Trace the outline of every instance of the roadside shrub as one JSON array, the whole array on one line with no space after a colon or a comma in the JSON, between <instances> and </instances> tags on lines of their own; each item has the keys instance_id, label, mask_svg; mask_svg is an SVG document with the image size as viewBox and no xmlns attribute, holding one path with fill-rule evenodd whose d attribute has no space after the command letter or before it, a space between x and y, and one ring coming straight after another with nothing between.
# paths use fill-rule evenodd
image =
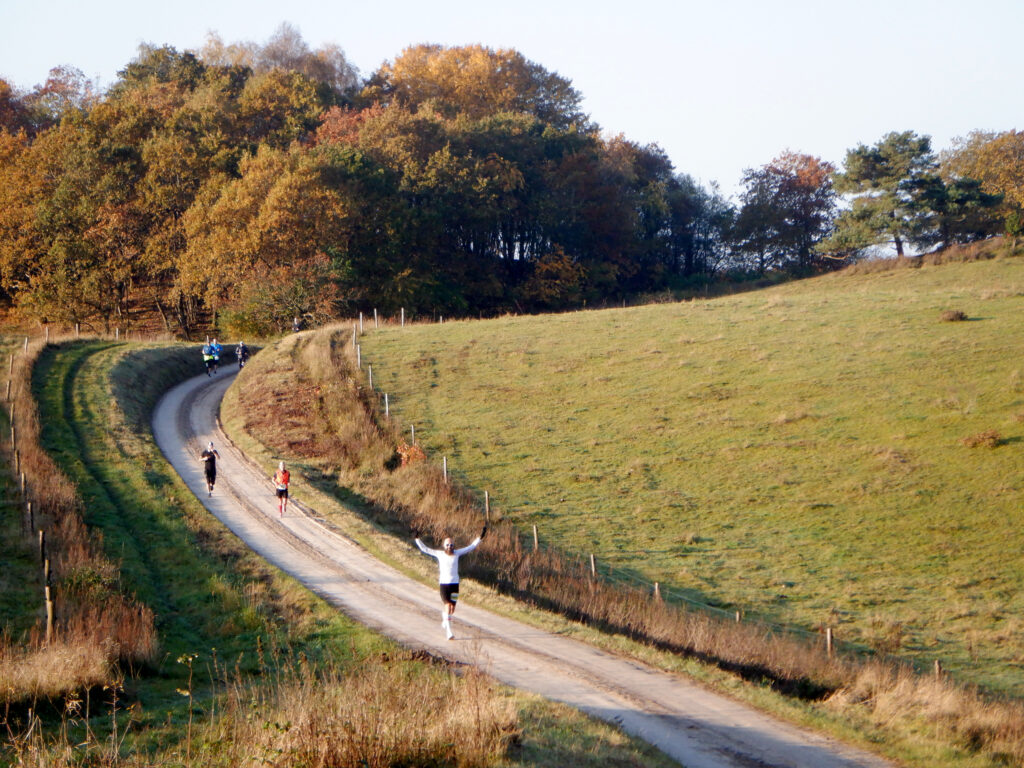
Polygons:
<instances>
[{"instance_id":1,"label":"roadside shrub","mask_svg":"<svg viewBox=\"0 0 1024 768\"><path fill-rule=\"evenodd\" d=\"M940 319L945 322L954 322L965 321L969 318L965 313L960 310L945 310L940 314Z\"/></svg>"},{"instance_id":2,"label":"roadside shrub","mask_svg":"<svg viewBox=\"0 0 1024 768\"><path fill-rule=\"evenodd\" d=\"M972 448L984 447L991 448L997 447L1003 443L1003 438L997 430L991 429L963 438L960 442L967 447Z\"/></svg>"}]
</instances>

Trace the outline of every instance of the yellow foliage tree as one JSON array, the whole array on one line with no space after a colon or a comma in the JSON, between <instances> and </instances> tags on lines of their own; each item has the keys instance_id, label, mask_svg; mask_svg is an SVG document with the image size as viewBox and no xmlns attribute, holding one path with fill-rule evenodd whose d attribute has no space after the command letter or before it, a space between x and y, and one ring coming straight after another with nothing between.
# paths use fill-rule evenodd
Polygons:
<instances>
[{"instance_id":1,"label":"yellow foliage tree","mask_svg":"<svg viewBox=\"0 0 1024 768\"><path fill-rule=\"evenodd\" d=\"M414 111L422 104L431 104L449 116L459 113L477 119L501 112L528 112L559 127L583 123L584 117L579 110L580 96L568 80L530 61L513 49L493 49L480 45L449 47L423 44L406 48L393 63L386 63L371 80L363 97L388 103L394 101Z\"/></svg>"},{"instance_id":2,"label":"yellow foliage tree","mask_svg":"<svg viewBox=\"0 0 1024 768\"><path fill-rule=\"evenodd\" d=\"M1024 132L1011 130L999 133L976 131L955 140L953 148L942 155L942 173L947 178L970 178L981 182L983 191L1003 196L1004 214L1009 229L1019 231L1024 225Z\"/></svg>"},{"instance_id":3,"label":"yellow foliage tree","mask_svg":"<svg viewBox=\"0 0 1024 768\"><path fill-rule=\"evenodd\" d=\"M262 146L255 156L245 156L240 166L240 178L220 177L211 180L199 194L183 220L188 247L180 263L179 288L202 295L209 306L217 308L235 297L241 284L256 274L284 274L302 264L317 262L324 251L343 241L349 208L341 194L330 185L322 183L316 155L296 145L287 151Z\"/></svg>"}]
</instances>

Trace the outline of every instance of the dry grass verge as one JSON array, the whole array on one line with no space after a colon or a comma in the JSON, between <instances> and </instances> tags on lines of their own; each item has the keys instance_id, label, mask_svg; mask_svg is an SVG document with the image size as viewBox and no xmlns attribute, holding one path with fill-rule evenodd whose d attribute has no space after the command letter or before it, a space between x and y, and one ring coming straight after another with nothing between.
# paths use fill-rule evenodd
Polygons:
<instances>
[{"instance_id":1,"label":"dry grass verge","mask_svg":"<svg viewBox=\"0 0 1024 768\"><path fill-rule=\"evenodd\" d=\"M917 256L898 258L873 259L856 262L842 270L848 274L869 274L904 269L914 269L926 266L938 266L951 263L966 263L1013 256L1018 254L1018 239L998 236L990 239L968 244L951 246Z\"/></svg>"},{"instance_id":2,"label":"dry grass verge","mask_svg":"<svg viewBox=\"0 0 1024 768\"><path fill-rule=\"evenodd\" d=\"M131 721L104 739L86 728L85 740L73 745L69 733L80 725L82 701L69 698L60 730L49 735L36 715L22 732L9 735L3 751L16 765L67 768L83 765L136 767L157 765L192 766L307 766L311 768L377 768L446 765L474 768L498 765L521 736L514 701L497 690L492 680L472 669L459 676L442 664L425 664L409 655L368 659L356 670L333 666L318 670L301 657L281 663L281 654L275 654L259 682L236 673L221 686L214 710L206 717L186 723L184 738L157 758L122 749ZM190 686L178 692L191 700L193 692ZM192 664L195 658L183 658L180 663Z\"/></svg>"},{"instance_id":3,"label":"dry grass verge","mask_svg":"<svg viewBox=\"0 0 1024 768\"><path fill-rule=\"evenodd\" d=\"M158 641L151 609L117 590L118 567L103 555L101 545L88 530L81 516L82 503L72 483L41 447L38 410L32 395L32 367L47 344L37 341L19 349L9 361L11 399L6 403L12 429L3 447L20 487L22 475L26 486L20 506L25 516L24 534L35 541L39 531L45 531L46 553L50 562L51 594L55 608L51 637L47 639L44 612L27 639L4 637L0 642L0 690L7 702L53 697L69 691L110 683L116 675L115 664L148 664L157 657ZM40 568L40 608L43 604L44 570ZM28 503L32 504L32 516L28 516Z\"/></svg>"},{"instance_id":4,"label":"dry grass verge","mask_svg":"<svg viewBox=\"0 0 1024 768\"><path fill-rule=\"evenodd\" d=\"M491 680L470 669L460 677L442 669L416 670L401 664L379 660L352 671L331 670L317 675L299 665L285 671L272 686L258 688L259 699L253 700L253 688L244 684L232 685L222 710L202 736L205 741L232 745L217 757L242 766L287 765L383 768L387 766L426 765L493 766L506 751L509 743L518 737L517 717L509 699L498 696ZM262 714L258 720L247 715L255 708Z\"/></svg>"}]
</instances>

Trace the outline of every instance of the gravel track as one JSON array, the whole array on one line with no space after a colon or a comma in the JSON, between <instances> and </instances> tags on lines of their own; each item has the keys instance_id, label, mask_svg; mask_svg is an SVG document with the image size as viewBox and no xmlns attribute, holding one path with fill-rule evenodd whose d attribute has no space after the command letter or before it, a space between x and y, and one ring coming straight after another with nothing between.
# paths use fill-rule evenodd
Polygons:
<instances>
[{"instance_id":1,"label":"gravel track","mask_svg":"<svg viewBox=\"0 0 1024 768\"><path fill-rule=\"evenodd\" d=\"M501 681L571 705L607 721L652 744L688 768L880 768L893 765L883 759L830 738L794 727L682 678L463 603L454 620L455 641L446 641L440 622L440 602L436 589L423 585L375 559L359 545L327 527L301 500L292 499L287 516L279 517L271 480L230 443L218 426L220 400L235 376L227 371L212 377L201 375L180 384L163 396L153 415L153 433L163 454L205 506L260 556L290 574L350 616L410 648L479 667ZM213 497L208 496L199 453L211 439L220 454Z\"/></svg>"}]
</instances>

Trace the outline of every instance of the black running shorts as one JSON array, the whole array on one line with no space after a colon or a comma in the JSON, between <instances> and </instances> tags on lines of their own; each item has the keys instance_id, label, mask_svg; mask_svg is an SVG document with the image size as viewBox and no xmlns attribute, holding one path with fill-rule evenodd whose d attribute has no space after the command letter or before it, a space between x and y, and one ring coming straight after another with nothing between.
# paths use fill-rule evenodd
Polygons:
<instances>
[{"instance_id":1,"label":"black running shorts","mask_svg":"<svg viewBox=\"0 0 1024 768\"><path fill-rule=\"evenodd\" d=\"M453 583L449 584L440 584L440 592L441 598L444 603L450 603L455 604L458 598L459 584L457 583Z\"/></svg>"}]
</instances>

